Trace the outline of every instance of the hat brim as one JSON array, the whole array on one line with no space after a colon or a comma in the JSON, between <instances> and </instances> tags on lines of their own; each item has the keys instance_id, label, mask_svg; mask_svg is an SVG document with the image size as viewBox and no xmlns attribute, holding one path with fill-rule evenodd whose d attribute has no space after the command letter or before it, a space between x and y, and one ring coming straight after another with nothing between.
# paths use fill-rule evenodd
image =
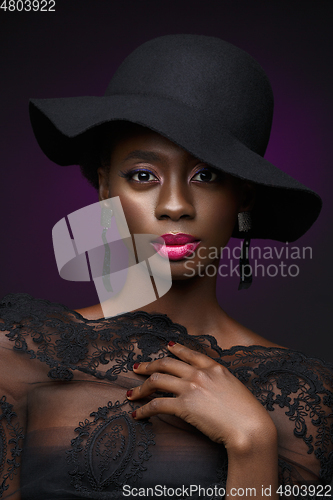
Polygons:
<instances>
[{"instance_id":1,"label":"hat brim","mask_svg":"<svg viewBox=\"0 0 333 500\"><path fill-rule=\"evenodd\" d=\"M139 95L115 95L100 97L80 97L49 99L31 99L29 108L32 126L39 145L49 159L62 166L79 164L82 157L82 148L89 147L89 142L79 140L91 130L106 123L114 121L127 121L142 125L161 134L193 155L211 166L258 185L258 189L253 217L252 238L266 238L286 242L295 241L309 229L320 213L322 203L318 195L279 169L249 148L222 125L218 118L205 113L201 110L167 98L156 96ZM244 237L235 228L234 237Z\"/></svg>"}]
</instances>

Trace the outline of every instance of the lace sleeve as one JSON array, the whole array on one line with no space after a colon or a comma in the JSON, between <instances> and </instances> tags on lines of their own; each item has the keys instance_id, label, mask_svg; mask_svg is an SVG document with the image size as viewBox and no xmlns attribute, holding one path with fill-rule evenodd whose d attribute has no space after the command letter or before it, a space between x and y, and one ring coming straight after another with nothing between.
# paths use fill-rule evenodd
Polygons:
<instances>
[{"instance_id":1,"label":"lace sleeve","mask_svg":"<svg viewBox=\"0 0 333 500\"><path fill-rule=\"evenodd\" d=\"M268 411L278 430L279 456L279 482L282 487L281 491L287 497L293 496L301 498L324 497L326 493L330 494L330 487L323 488L332 481L333 469L333 366L316 359L311 359L296 351L277 349L264 349L258 347L236 352L232 364L231 371L247 385L252 392Z\"/></svg>"},{"instance_id":2,"label":"lace sleeve","mask_svg":"<svg viewBox=\"0 0 333 500\"><path fill-rule=\"evenodd\" d=\"M22 426L17 414L14 410L14 406L8 402L7 396L3 395L0 401L0 458L1 462L0 469L0 473L2 477L0 487L0 498L7 498L7 496L14 499L20 500L19 487L19 472L20 460L24 435Z\"/></svg>"},{"instance_id":3,"label":"lace sleeve","mask_svg":"<svg viewBox=\"0 0 333 500\"><path fill-rule=\"evenodd\" d=\"M20 500L20 465L23 446L25 421L25 405L24 401L25 397L22 391L23 387L19 388L20 381L17 375L18 364L20 360L16 360L13 354L12 347L5 335L9 333L5 328L4 321L0 316L0 333L1 337L0 344L0 498L4 499L9 497L13 500Z\"/></svg>"}]
</instances>

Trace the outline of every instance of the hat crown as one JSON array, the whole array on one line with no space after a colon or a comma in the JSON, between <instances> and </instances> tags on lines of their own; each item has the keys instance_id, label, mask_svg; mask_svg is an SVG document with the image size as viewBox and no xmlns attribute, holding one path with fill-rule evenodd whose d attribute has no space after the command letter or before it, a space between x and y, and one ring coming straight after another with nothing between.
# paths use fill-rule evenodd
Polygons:
<instances>
[{"instance_id":1,"label":"hat crown","mask_svg":"<svg viewBox=\"0 0 333 500\"><path fill-rule=\"evenodd\" d=\"M269 80L261 67L249 54L227 42L213 37L194 35L168 35L151 40L140 46L126 58L114 75L104 95L143 95L169 99L197 109L219 121L221 127L227 130L255 152L263 155L268 144L273 112L273 96Z\"/></svg>"}]
</instances>

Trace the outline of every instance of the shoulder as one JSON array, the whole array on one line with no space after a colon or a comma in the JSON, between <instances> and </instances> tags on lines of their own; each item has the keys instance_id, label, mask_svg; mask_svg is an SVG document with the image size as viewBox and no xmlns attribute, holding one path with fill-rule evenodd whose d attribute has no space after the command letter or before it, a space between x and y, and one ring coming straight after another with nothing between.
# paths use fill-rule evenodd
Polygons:
<instances>
[{"instance_id":1,"label":"shoulder","mask_svg":"<svg viewBox=\"0 0 333 500\"><path fill-rule=\"evenodd\" d=\"M32 319L34 315L36 320L39 317L44 318L48 313L70 310L60 303L54 303L47 300L35 298L28 294L24 293L16 293L14 294L9 294L3 297L0 301L0 318L4 321L10 321L17 322L29 317Z\"/></svg>"},{"instance_id":2,"label":"shoulder","mask_svg":"<svg viewBox=\"0 0 333 500\"><path fill-rule=\"evenodd\" d=\"M86 308L75 309L75 312L82 316L84 318L88 320L96 320L103 319L104 317L103 311L101 306L99 302L98 304L92 306L84 307Z\"/></svg>"},{"instance_id":3,"label":"shoulder","mask_svg":"<svg viewBox=\"0 0 333 500\"><path fill-rule=\"evenodd\" d=\"M252 345L267 347L273 347L282 348L284 347L271 341L259 335L223 312L221 315L221 321L217 322L218 328L214 333L219 345L225 350L234 346L254 346Z\"/></svg>"},{"instance_id":4,"label":"shoulder","mask_svg":"<svg viewBox=\"0 0 333 500\"><path fill-rule=\"evenodd\" d=\"M283 415L289 415L298 426L305 416L312 415L311 424L318 425L329 418L333 427L333 364L307 355L295 350L271 346L253 345L255 346L235 346L228 350L223 351L222 361L228 362L228 368L238 379L244 383L268 411L281 414L283 408Z\"/></svg>"},{"instance_id":5,"label":"shoulder","mask_svg":"<svg viewBox=\"0 0 333 500\"><path fill-rule=\"evenodd\" d=\"M17 350L20 342L24 342L24 338L33 337L38 333L43 337L43 329L46 324L51 326L53 322L59 322L71 313L65 306L57 303L53 303L47 300L38 299L34 298L28 294L22 293L17 294L8 294L0 300L0 331L4 332L6 337L10 340L15 340L15 346ZM35 337L35 344L37 342Z\"/></svg>"},{"instance_id":6,"label":"shoulder","mask_svg":"<svg viewBox=\"0 0 333 500\"><path fill-rule=\"evenodd\" d=\"M228 318L227 333L228 331L227 340L223 337L223 331L217 340L222 350L224 357L228 357L231 361L231 365L234 366L240 363L244 366L250 366L258 375L262 371L268 374L269 370L279 372L282 374L296 374L306 376L310 378L320 377L324 377L332 388L333 363L328 362L305 354L300 351L287 348L269 340L261 336L229 317Z\"/></svg>"},{"instance_id":7,"label":"shoulder","mask_svg":"<svg viewBox=\"0 0 333 500\"><path fill-rule=\"evenodd\" d=\"M333 363L328 362L321 359L309 356L299 351L286 348L267 342L267 345L262 344L243 346L236 346L224 351L224 356L229 358L231 367L237 371L237 367L241 365L248 368L254 376L264 382L270 379L274 379L275 383L279 383L282 379L291 381L295 379L302 380L308 384L308 389L312 391L324 389L333 390Z\"/></svg>"},{"instance_id":8,"label":"shoulder","mask_svg":"<svg viewBox=\"0 0 333 500\"><path fill-rule=\"evenodd\" d=\"M47 300L37 299L27 294L9 294L0 300L0 339L1 373L0 378L6 374L6 367L12 364L11 376L18 378L22 381L22 373L29 381L33 376L35 381L47 380L46 375L52 378L71 379L72 375L67 368L68 356L65 346L71 347L74 352L85 337L86 331L85 325L80 323L80 317L75 313L62 304L54 303ZM70 342L69 333L75 331L72 347Z\"/></svg>"}]
</instances>

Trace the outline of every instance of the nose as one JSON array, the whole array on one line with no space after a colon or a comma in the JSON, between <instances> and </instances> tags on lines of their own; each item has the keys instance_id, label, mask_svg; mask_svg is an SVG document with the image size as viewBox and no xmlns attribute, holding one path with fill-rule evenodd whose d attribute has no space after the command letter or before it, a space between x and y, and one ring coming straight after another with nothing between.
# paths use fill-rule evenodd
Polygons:
<instances>
[{"instance_id":1,"label":"nose","mask_svg":"<svg viewBox=\"0 0 333 500\"><path fill-rule=\"evenodd\" d=\"M155 212L156 218L160 220L166 219L170 219L174 221L177 221L182 218L186 218L193 219L195 216L195 210L189 186L187 186L186 182L180 182L179 179L174 181L166 182L161 186Z\"/></svg>"}]
</instances>

